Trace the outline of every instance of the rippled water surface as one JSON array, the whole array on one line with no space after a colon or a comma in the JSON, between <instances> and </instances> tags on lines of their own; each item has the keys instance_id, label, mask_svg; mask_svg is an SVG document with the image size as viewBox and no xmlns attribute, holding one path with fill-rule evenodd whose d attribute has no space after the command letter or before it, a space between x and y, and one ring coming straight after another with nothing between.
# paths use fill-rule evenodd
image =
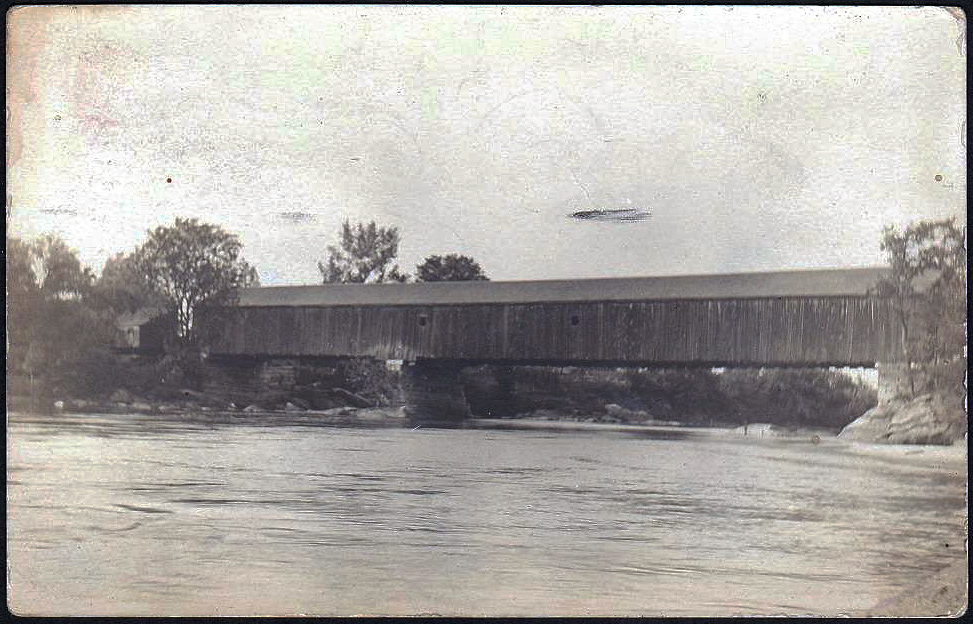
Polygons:
<instances>
[{"instance_id":1,"label":"rippled water surface","mask_svg":"<svg viewBox=\"0 0 973 624\"><path fill-rule=\"evenodd\" d=\"M699 434L683 438L647 432L373 428L227 424L184 417L167 421L135 416L65 416L46 419L13 414L8 424L7 481L10 608L26 614L239 614L688 615L861 613L927 575L964 558L966 469L963 455L930 448L864 449L833 440L821 442L741 439Z\"/></svg>"}]
</instances>

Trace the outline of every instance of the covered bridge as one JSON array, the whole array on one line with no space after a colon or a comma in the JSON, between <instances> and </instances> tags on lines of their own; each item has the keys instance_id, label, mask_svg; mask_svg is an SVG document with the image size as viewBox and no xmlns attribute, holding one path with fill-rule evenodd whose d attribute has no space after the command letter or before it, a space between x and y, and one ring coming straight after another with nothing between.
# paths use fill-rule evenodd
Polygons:
<instances>
[{"instance_id":1,"label":"covered bridge","mask_svg":"<svg viewBox=\"0 0 973 624\"><path fill-rule=\"evenodd\" d=\"M899 359L902 347L891 301L868 293L887 269L864 268L658 277L495 282L491 281L369 285L351 284L251 288L240 291L239 302L211 317L219 326L211 354L280 357L369 357L407 361L430 360L532 364L588 364L747 366L866 366Z\"/></svg>"}]
</instances>

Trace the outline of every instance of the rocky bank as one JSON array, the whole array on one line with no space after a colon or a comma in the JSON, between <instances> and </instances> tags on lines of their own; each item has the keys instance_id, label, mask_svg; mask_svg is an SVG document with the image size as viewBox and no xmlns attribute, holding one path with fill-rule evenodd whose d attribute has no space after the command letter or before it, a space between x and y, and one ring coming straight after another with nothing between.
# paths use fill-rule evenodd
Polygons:
<instances>
[{"instance_id":1,"label":"rocky bank","mask_svg":"<svg viewBox=\"0 0 973 624\"><path fill-rule=\"evenodd\" d=\"M966 413L961 398L941 393L929 393L912 398L899 397L880 404L843 428L838 437L845 440L872 443L901 444L927 444L950 445L964 440L967 429Z\"/></svg>"},{"instance_id":2,"label":"rocky bank","mask_svg":"<svg viewBox=\"0 0 973 624\"><path fill-rule=\"evenodd\" d=\"M250 416L313 420L324 422L403 422L411 416L403 407L375 405L352 393L338 389L342 394L336 394L323 405L309 402L295 395L270 394L253 403L236 403L224 396L187 389L167 392L164 397L139 395L125 389L117 389L107 396L86 399L66 398L57 400L7 395L6 400L7 410L34 412L45 414L55 413L160 415L175 414L246 417Z\"/></svg>"}]
</instances>

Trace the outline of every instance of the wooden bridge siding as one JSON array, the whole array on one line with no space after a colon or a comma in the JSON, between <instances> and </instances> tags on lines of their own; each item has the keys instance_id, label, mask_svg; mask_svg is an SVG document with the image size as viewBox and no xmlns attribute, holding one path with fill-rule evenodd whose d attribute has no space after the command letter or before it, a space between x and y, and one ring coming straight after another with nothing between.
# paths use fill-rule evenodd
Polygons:
<instances>
[{"instance_id":1,"label":"wooden bridge siding","mask_svg":"<svg viewBox=\"0 0 973 624\"><path fill-rule=\"evenodd\" d=\"M819 363L894 361L898 357L899 337L889 301L862 297L821 297L724 300L698 300L417 306L255 307L229 309L222 338L212 352L263 355L369 356L394 359L434 358L508 360L606 360L642 362ZM579 325L571 326L571 316L579 317ZM419 326L420 315L427 317L425 326Z\"/></svg>"},{"instance_id":2,"label":"wooden bridge siding","mask_svg":"<svg viewBox=\"0 0 973 624\"><path fill-rule=\"evenodd\" d=\"M301 348L299 341L300 336L298 335L300 327L297 322L296 316L302 310L299 308L286 308L281 310L278 316L279 321L278 326L278 337L277 344L282 354L293 353L298 353Z\"/></svg>"},{"instance_id":3,"label":"wooden bridge siding","mask_svg":"<svg viewBox=\"0 0 973 624\"><path fill-rule=\"evenodd\" d=\"M876 341L881 352L890 355L882 361L889 362L898 361L902 356L902 336L898 318L891 302L888 301L884 308L874 307L870 311L873 324L884 329L884 331L877 331Z\"/></svg>"},{"instance_id":4,"label":"wooden bridge siding","mask_svg":"<svg viewBox=\"0 0 973 624\"><path fill-rule=\"evenodd\" d=\"M223 312L222 317L230 320L225 323L224 328L220 328L218 332L218 338L213 348L214 351L223 345L229 343L229 350L244 353L252 353L257 346L251 342L252 329L255 319L255 315L251 314L252 310L243 309L235 310L230 309Z\"/></svg>"}]
</instances>

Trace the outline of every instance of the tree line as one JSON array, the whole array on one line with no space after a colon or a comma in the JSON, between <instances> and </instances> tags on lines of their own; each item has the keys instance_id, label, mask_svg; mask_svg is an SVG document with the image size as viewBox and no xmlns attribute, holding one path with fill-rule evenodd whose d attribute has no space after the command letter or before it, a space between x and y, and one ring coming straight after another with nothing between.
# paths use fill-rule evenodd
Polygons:
<instances>
[{"instance_id":1,"label":"tree line","mask_svg":"<svg viewBox=\"0 0 973 624\"><path fill-rule=\"evenodd\" d=\"M36 385L55 393L97 391L118 336L117 318L147 308L170 316L176 329L166 350L191 361L208 340L196 319L202 307L231 305L239 289L260 285L257 270L243 258L243 245L237 236L215 225L178 217L173 224L149 230L143 243L130 252L109 257L99 277L81 263L76 253L52 234L30 241L6 238L8 382L12 371L24 374ZM901 231L887 227L880 243L891 267L890 276L874 286L876 294L894 299L909 371L925 371L921 382L913 381L913 394L956 382L940 370L965 358L966 288L965 228L952 219L913 223ZM413 276L403 273L396 262L400 238L398 228L344 221L336 245L327 246L327 258L318 264L323 283L368 283L488 280L480 265L470 257L457 254L431 255L418 265Z\"/></svg>"},{"instance_id":2,"label":"tree line","mask_svg":"<svg viewBox=\"0 0 973 624\"><path fill-rule=\"evenodd\" d=\"M395 261L400 241L399 230L394 227L380 227L373 220L367 224L359 223L353 227L347 219L341 226L339 245L329 245L327 262L319 262L318 267L324 283L364 283L405 282L410 281L410 276L401 272ZM421 282L454 281L475 281L488 279L479 264L469 256L455 254L431 255L416 267L415 280Z\"/></svg>"}]
</instances>

